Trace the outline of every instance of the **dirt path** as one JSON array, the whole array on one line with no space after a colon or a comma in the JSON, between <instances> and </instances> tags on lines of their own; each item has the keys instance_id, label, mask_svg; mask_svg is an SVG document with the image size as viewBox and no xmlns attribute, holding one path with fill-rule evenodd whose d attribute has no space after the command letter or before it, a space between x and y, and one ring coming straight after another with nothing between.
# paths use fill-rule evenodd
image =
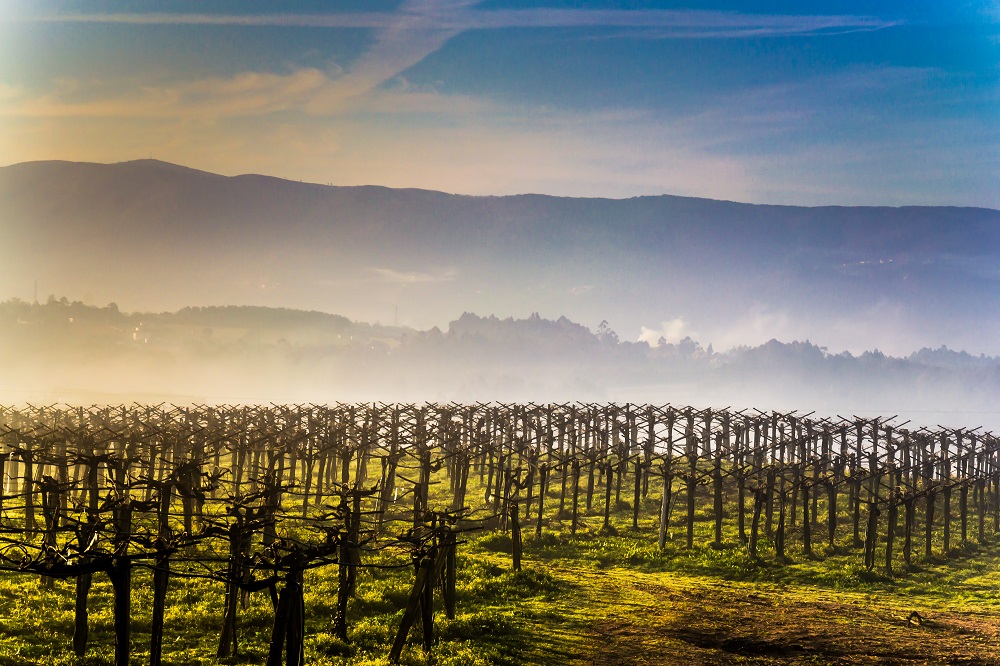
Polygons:
<instances>
[{"instance_id":1,"label":"dirt path","mask_svg":"<svg viewBox=\"0 0 1000 666\"><path fill-rule=\"evenodd\" d=\"M646 574L629 571L557 568L554 573L574 583L575 594L557 604L547 633L549 646L564 649L549 662L603 665L706 664L1000 664L1000 612L994 608L934 608L901 596L880 596L797 587L783 588L772 585L729 582L667 574Z\"/></svg>"}]
</instances>

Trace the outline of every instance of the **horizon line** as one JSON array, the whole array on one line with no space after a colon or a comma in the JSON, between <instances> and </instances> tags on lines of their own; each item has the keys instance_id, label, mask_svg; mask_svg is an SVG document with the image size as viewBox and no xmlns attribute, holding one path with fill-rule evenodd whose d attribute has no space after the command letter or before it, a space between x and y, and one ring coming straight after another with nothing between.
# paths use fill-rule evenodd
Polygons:
<instances>
[{"instance_id":1,"label":"horizon line","mask_svg":"<svg viewBox=\"0 0 1000 666\"><path fill-rule=\"evenodd\" d=\"M843 208L905 209L910 208L952 208L1000 212L1000 208L962 204L923 204L917 203L896 205L882 204L821 204L817 205L787 204L681 195L664 192L656 194L643 194L624 197L558 195L541 192L515 192L503 194L471 194L419 187L396 187L378 184L346 185L316 182L257 172L247 172L230 175L151 157L146 157L112 162L103 162L61 159L39 159L0 165L0 170L35 164L59 163L76 165L115 166L139 163L154 163L224 178L260 177L312 186L338 188L376 188L399 191L431 192L455 197L486 198L541 197L558 199L616 201L625 201L668 197L672 198L751 206L810 209Z\"/></svg>"}]
</instances>

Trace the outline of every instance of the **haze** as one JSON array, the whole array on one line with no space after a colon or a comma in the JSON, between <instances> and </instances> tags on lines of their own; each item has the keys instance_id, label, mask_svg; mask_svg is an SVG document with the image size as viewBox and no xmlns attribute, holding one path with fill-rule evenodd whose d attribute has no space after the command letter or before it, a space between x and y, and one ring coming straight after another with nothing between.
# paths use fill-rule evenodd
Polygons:
<instances>
[{"instance_id":1,"label":"haze","mask_svg":"<svg viewBox=\"0 0 1000 666\"><path fill-rule=\"evenodd\" d=\"M902 358L926 346L999 356L1000 292L1000 14L995 3L676 3L454 2L442 1L249 4L237 1L144 3L107 0L98 3L14 1L0 8L0 159L10 166L0 168L0 298L45 303L50 296L137 313L175 311L188 306L247 305L316 310L374 324L445 330L465 312L516 318L565 316L595 333L603 320L625 341L660 346L690 338L721 353L743 345L809 340L833 353L878 350ZM139 383L123 383L123 396L142 391Z\"/></svg>"}]
</instances>

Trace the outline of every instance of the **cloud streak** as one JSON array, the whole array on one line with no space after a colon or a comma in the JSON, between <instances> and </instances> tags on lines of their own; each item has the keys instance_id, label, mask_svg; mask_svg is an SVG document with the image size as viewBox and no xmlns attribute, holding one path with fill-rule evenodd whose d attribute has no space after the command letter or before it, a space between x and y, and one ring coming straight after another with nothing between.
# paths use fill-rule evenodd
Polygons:
<instances>
[{"instance_id":1,"label":"cloud streak","mask_svg":"<svg viewBox=\"0 0 1000 666\"><path fill-rule=\"evenodd\" d=\"M428 113L446 115L480 113L491 108L489 102L461 95L442 95L431 91L404 85L377 91L377 75L370 70L387 67L384 62L354 75L349 81L315 68L301 68L285 74L266 72L242 72L229 77L214 77L157 86L150 85L111 94L103 93L88 99L80 99L80 85L75 81L61 81L51 91L36 95L24 89L0 84L0 117L45 118L123 118L196 119L208 121L294 112L316 117L341 115L355 111L398 115Z\"/></svg>"},{"instance_id":2,"label":"cloud streak","mask_svg":"<svg viewBox=\"0 0 1000 666\"><path fill-rule=\"evenodd\" d=\"M339 84L349 96L363 94L410 68L441 48L450 39L462 30L447 25L449 16L456 11L461 12L466 3L446 0L412 0L403 5L397 13L391 15L391 20L378 27L376 43L361 56L349 73Z\"/></svg>"},{"instance_id":3,"label":"cloud streak","mask_svg":"<svg viewBox=\"0 0 1000 666\"><path fill-rule=\"evenodd\" d=\"M737 38L755 36L785 36L877 30L899 25L901 21L861 15L781 15L689 10L654 10L533 9L517 10L473 10L468 2L409 2L393 13L280 14L236 15L185 13L128 13L50 14L7 19L19 21L148 25L177 25L342 28L375 29L392 33L402 28L456 34L463 31L514 28L637 28L640 35L664 38Z\"/></svg>"},{"instance_id":4,"label":"cloud streak","mask_svg":"<svg viewBox=\"0 0 1000 666\"><path fill-rule=\"evenodd\" d=\"M319 70L302 69L289 76L248 72L228 80L213 80L178 89L141 89L139 96L126 100L109 100L108 104L59 104L54 98L24 108L22 115L99 115L116 112L123 115L168 115L180 102L197 113L214 100L227 98L236 114L269 112L301 105L302 96L310 95L309 109L330 109L351 98L362 97L403 73L443 47L453 37L465 31L516 28L627 28L630 35L649 38L729 38L797 36L875 30L889 27L897 23L870 16L835 15L827 16L746 14L735 12L676 10L607 10L561 9L479 10L466 0L410 0L391 13L272 14L238 15L183 13L116 13L27 15L8 17L6 21L154 25L344 28L375 29L375 42L361 55L345 75L332 79Z\"/></svg>"},{"instance_id":5,"label":"cloud streak","mask_svg":"<svg viewBox=\"0 0 1000 666\"><path fill-rule=\"evenodd\" d=\"M431 284L454 281L457 276L457 271L453 270L449 270L439 273L433 273L412 271L408 272L397 271L389 268L372 268L371 271L379 281L400 286L409 286L425 284Z\"/></svg>"},{"instance_id":6,"label":"cloud streak","mask_svg":"<svg viewBox=\"0 0 1000 666\"><path fill-rule=\"evenodd\" d=\"M184 13L116 13L27 15L7 17L7 21L123 24L128 25L177 25L346 28L375 29L375 40L345 74L334 76L318 69L302 68L289 74L245 72L226 79L216 78L168 86L145 86L121 96L92 101L71 101L66 89L57 89L46 95L30 98L9 90L0 92L0 115L32 117L196 117L261 115L298 108L313 116L339 112L351 99L372 98L371 93L442 48L453 37L465 31L513 28L587 28L608 27L629 29L631 34L653 38L734 38L765 35L772 36L808 35L831 31L876 30L896 23L869 16L756 15L733 12L677 10L598 10L564 9L479 10L466 0L409 0L392 13L272 14L240 15ZM435 107L436 96L425 94L420 108Z\"/></svg>"},{"instance_id":7,"label":"cloud streak","mask_svg":"<svg viewBox=\"0 0 1000 666\"><path fill-rule=\"evenodd\" d=\"M454 24L450 17L462 14L468 3L461 0L412 0L392 14L268 15L246 16L183 14L82 14L36 17L37 21L159 25L254 26L269 27L286 26L376 29L375 41L355 62L345 75L332 78L325 72L314 68L300 69L289 75L270 73L245 72L228 79L210 79L168 88L143 87L126 99L111 99L104 103L61 103L57 96L35 100L15 113L0 111L0 115L31 115L38 117L57 115L97 116L101 115L148 116L171 116L182 106L185 114L202 115L220 112L238 115L257 115L299 107L316 115L338 110L348 99L363 97L440 49L449 39L465 29ZM0 101L17 97L0 91Z\"/></svg>"}]
</instances>

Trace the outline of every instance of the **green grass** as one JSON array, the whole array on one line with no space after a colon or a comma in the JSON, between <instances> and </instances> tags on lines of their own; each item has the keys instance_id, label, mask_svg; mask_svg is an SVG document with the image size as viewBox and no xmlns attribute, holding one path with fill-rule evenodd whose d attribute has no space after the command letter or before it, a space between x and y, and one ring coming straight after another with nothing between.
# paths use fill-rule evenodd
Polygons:
<instances>
[{"instance_id":1,"label":"green grass","mask_svg":"<svg viewBox=\"0 0 1000 666\"><path fill-rule=\"evenodd\" d=\"M861 550L851 546L850 515L843 501L836 547L825 545L825 527L815 526L813 555L803 554L799 530L789 528L785 560L775 558L773 543L762 534L758 560L751 559L736 533L733 504L728 502L721 547L713 546L714 515L701 505L696 513L694 548L686 549L680 504L675 508L665 549L657 546L659 498L653 493L643 501L638 530L632 527L632 508L623 501L612 516L610 532L603 529L603 495L589 514L582 512L576 536L571 534L568 514L557 518L558 486L553 484L541 537L534 536L534 522L524 521L524 569L511 571L511 534L497 531L465 534L459 548L456 618L448 620L436 600L434 649L425 655L415 626L402 659L403 664L699 663L705 661L744 663L864 663L868 657L891 661L897 651L910 650L931 664L947 652L986 660L999 656L990 651L988 627L1000 634L1000 546L992 537L941 554L938 533L934 559L923 561L921 530L914 534L914 566L906 568L897 549L893 577L883 573L884 535L879 543L876 569L863 568ZM407 551L395 548L365 555L355 595L350 602L348 641L335 638L333 626L337 592L337 566L309 570L305 576L307 664L385 664L415 576ZM71 656L74 582L58 580L52 590L40 587L37 576L12 573L0 577L0 666L30 664L100 665L113 663L112 591L105 575L96 575L90 597L90 648L84 660ZM223 585L210 579L174 577L170 581L163 648L164 663L178 666L214 664L222 617ZM262 664L266 657L274 613L267 592L251 594L249 606L240 610L240 653L222 664ZM132 663L148 662L151 596L149 572L137 568L133 584ZM928 619L925 625L910 627L903 620L915 610ZM850 652L861 644L866 652Z\"/></svg>"}]
</instances>

